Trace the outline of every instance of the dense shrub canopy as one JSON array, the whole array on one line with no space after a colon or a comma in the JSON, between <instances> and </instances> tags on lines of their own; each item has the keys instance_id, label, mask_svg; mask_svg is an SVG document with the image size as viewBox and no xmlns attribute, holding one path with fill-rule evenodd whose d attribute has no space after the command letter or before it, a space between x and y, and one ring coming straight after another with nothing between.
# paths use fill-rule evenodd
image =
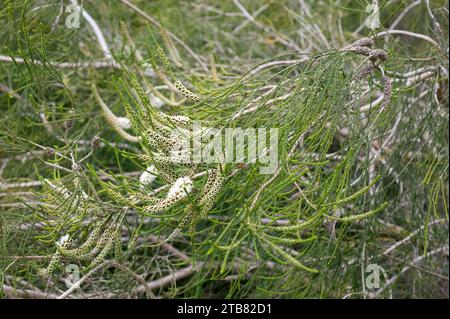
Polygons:
<instances>
[{"instance_id":1,"label":"dense shrub canopy","mask_svg":"<svg viewBox=\"0 0 450 319\"><path fill-rule=\"evenodd\" d=\"M448 297L448 1L442 1L271 1L259 0L207 1L50 1L44 0L0 1L0 277L2 297L75 298L113 297L218 298L405 298ZM258 143L275 146L256 153L260 159L276 151L275 167L265 175L269 161L230 161L219 155L216 161L185 162L170 153L188 138L204 137L198 142L205 147L206 136L222 138L230 128L238 132L248 156L252 151L251 138L242 134L263 128L278 135L258 136ZM194 147L191 143L180 157L192 155ZM189 130L198 122L204 129ZM374 283L373 270L381 274Z\"/></svg>"}]
</instances>

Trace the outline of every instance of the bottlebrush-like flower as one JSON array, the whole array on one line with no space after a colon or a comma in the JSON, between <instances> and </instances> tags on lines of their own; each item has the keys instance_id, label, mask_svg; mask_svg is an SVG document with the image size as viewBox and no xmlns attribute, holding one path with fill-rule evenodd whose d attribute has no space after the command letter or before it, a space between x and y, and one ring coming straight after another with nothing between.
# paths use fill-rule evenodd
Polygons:
<instances>
[{"instance_id":1,"label":"bottlebrush-like flower","mask_svg":"<svg viewBox=\"0 0 450 319\"><path fill-rule=\"evenodd\" d=\"M222 174L218 168L216 173L209 173L208 178L207 184L205 185L204 192L204 196L200 197L199 203L202 207L201 215L207 214L212 207L222 187L223 182L224 178Z\"/></svg>"},{"instance_id":2,"label":"bottlebrush-like flower","mask_svg":"<svg viewBox=\"0 0 450 319\"><path fill-rule=\"evenodd\" d=\"M76 258L74 257L80 257L89 253L94 247L96 245L101 234L102 229L101 227L97 227L93 229L93 230L84 244L83 243L80 247L73 249L68 249L63 246L58 247L58 251L64 256Z\"/></svg>"},{"instance_id":3,"label":"bottlebrush-like flower","mask_svg":"<svg viewBox=\"0 0 450 319\"><path fill-rule=\"evenodd\" d=\"M193 183L192 179L187 176L177 178L170 188L166 197L158 202L144 207L144 211L147 213L161 212L169 208L177 203L184 198L191 192L193 187Z\"/></svg>"},{"instance_id":4,"label":"bottlebrush-like flower","mask_svg":"<svg viewBox=\"0 0 450 319\"><path fill-rule=\"evenodd\" d=\"M179 93L187 98L192 100L196 102L200 102L200 98L188 89L179 81L177 81L176 83L175 81L175 86Z\"/></svg>"},{"instance_id":5,"label":"bottlebrush-like flower","mask_svg":"<svg viewBox=\"0 0 450 319\"><path fill-rule=\"evenodd\" d=\"M162 112L161 111L158 115L167 120L171 122L172 124L177 125L183 125L181 126L187 125L191 123L191 119L188 117L181 115L168 115Z\"/></svg>"}]
</instances>

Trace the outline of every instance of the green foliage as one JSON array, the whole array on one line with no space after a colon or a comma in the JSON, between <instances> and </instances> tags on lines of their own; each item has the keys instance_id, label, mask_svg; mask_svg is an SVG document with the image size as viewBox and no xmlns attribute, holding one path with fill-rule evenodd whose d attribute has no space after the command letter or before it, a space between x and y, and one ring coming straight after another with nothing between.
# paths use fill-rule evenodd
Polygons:
<instances>
[{"instance_id":1,"label":"green foliage","mask_svg":"<svg viewBox=\"0 0 450 319\"><path fill-rule=\"evenodd\" d=\"M94 27L81 17L79 30L66 27L64 7L45 1L5 1L0 8L0 58L0 135L0 282L13 287L23 278L32 286L57 292L66 287L58 280L65 277L65 266L79 264L82 274L95 278L84 296L152 297L224 297L341 298L346 296L387 297L392 288L396 297L448 297L448 290L437 289L448 274L448 262L432 253L448 245L448 50L448 2L432 4L432 16L424 3L410 8L400 20L408 2L386 2L380 7L383 29L392 26L431 37L435 45L423 38L383 36L358 25L364 23L366 2L268 1L134 1L134 8L121 1L84 2L84 7L101 28L113 55L106 58ZM274 174L260 174L265 163L188 163L170 158L171 150L184 142L173 130L194 137L189 128L198 119L207 127L226 128L278 128L278 166ZM367 292L360 276L366 264L379 263L390 277L400 272L406 260L413 263L420 256L426 256L426 268L415 269L381 292ZM187 276L150 290L145 284L186 269L193 267ZM236 3L241 4L255 16L249 20ZM386 248L394 246L396 251L385 255Z\"/></svg>"}]
</instances>

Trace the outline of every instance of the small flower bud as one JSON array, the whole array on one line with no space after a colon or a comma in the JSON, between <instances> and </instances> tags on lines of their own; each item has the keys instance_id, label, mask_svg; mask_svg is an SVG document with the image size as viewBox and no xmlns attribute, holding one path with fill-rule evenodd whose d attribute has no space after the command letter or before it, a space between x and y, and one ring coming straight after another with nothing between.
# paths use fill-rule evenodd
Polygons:
<instances>
[{"instance_id":1,"label":"small flower bud","mask_svg":"<svg viewBox=\"0 0 450 319\"><path fill-rule=\"evenodd\" d=\"M80 164L76 163L73 163L71 167L74 172L77 172L81 171L81 168Z\"/></svg>"},{"instance_id":2,"label":"small flower bud","mask_svg":"<svg viewBox=\"0 0 450 319\"><path fill-rule=\"evenodd\" d=\"M69 120L68 118L65 122L64 120L63 126L66 131L67 132L71 130L73 128L74 124L74 119L71 117L74 115L74 111L70 111L69 114Z\"/></svg>"},{"instance_id":3,"label":"small flower bud","mask_svg":"<svg viewBox=\"0 0 450 319\"><path fill-rule=\"evenodd\" d=\"M94 149L94 151L98 149L99 149L101 141L101 138L97 135L95 136L94 136L91 142L91 147L93 151Z\"/></svg>"},{"instance_id":4,"label":"small flower bud","mask_svg":"<svg viewBox=\"0 0 450 319\"><path fill-rule=\"evenodd\" d=\"M54 156L55 152L55 150L51 147L47 147L44 152L46 156L50 157Z\"/></svg>"},{"instance_id":5,"label":"small flower bud","mask_svg":"<svg viewBox=\"0 0 450 319\"><path fill-rule=\"evenodd\" d=\"M64 121L63 126L66 131L66 132L71 130L72 129L74 124L74 120L73 119L69 119L69 120Z\"/></svg>"}]
</instances>

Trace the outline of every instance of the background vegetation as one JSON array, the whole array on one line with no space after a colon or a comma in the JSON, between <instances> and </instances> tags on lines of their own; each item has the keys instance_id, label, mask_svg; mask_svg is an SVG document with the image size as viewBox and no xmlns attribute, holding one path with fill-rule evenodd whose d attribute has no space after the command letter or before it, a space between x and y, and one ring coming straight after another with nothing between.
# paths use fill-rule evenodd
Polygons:
<instances>
[{"instance_id":1,"label":"background vegetation","mask_svg":"<svg viewBox=\"0 0 450 319\"><path fill-rule=\"evenodd\" d=\"M4 298L365 298L448 298L448 1L379 0L381 26L370 30L366 25L368 1L238 0L152 1L124 0L83 1L79 28L71 28L74 1L0 0L0 257L0 296ZM197 119L216 127L278 127L279 168L275 174L259 175L260 164L177 165L158 158L172 141L166 130ZM178 178L187 176L194 181L189 195L168 201L168 191ZM379 288L370 286L370 265L382 268ZM158 171L155 181L141 174L152 164Z\"/></svg>"}]
</instances>

